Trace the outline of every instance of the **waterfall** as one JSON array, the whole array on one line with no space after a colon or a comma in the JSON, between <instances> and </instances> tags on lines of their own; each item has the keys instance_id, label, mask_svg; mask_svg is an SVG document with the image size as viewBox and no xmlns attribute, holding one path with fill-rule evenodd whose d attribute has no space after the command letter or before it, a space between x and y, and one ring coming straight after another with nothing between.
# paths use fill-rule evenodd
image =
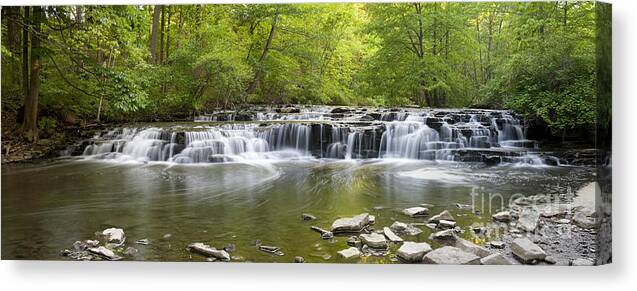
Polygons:
<instances>
[{"instance_id":1,"label":"waterfall","mask_svg":"<svg viewBox=\"0 0 637 291\"><path fill-rule=\"evenodd\" d=\"M129 160L146 162L155 161L182 163L212 163L249 160L292 158L310 158L348 159L393 158L431 160L447 160L461 162L493 161L495 156L502 157L501 161L537 165L548 157L535 155L538 145L534 141L526 140L521 120L509 111L462 109L404 109L379 112L372 112L367 109L350 110L348 114L339 121L332 120L334 115L330 109L313 107L296 113L255 112L253 117L232 112L221 112L197 118L201 120L264 120L259 123L218 123L204 126L163 128L121 128L101 132L88 142L78 154L96 159Z\"/></svg>"},{"instance_id":2,"label":"waterfall","mask_svg":"<svg viewBox=\"0 0 637 291\"><path fill-rule=\"evenodd\" d=\"M440 141L439 134L434 130L423 124L411 122L391 122L387 127L381 138L381 151L380 156L383 158L403 158L418 159L425 156L424 151L428 150L430 143Z\"/></svg>"}]
</instances>

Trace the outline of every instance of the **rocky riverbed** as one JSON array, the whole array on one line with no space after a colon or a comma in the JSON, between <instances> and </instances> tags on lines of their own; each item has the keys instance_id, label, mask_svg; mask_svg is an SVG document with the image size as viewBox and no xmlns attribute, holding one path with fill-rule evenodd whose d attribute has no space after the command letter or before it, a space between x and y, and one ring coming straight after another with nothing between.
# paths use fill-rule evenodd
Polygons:
<instances>
[{"instance_id":1,"label":"rocky riverbed","mask_svg":"<svg viewBox=\"0 0 637 291\"><path fill-rule=\"evenodd\" d=\"M306 213L301 214L297 223L310 226L307 230L317 232L316 241L325 240L334 243L344 238L347 247L333 254L325 253L322 257L327 260L336 255L345 263L365 262L367 257L387 257L391 262L404 263L489 265L540 264L582 266L594 265L598 263L597 233L600 225L611 223L608 210L595 211L594 199L596 183L589 183L576 192L558 196L540 195L521 197L514 200L503 210L492 215L492 220L482 225L458 226L452 211L444 210L438 214L430 215L427 205L407 208L402 211L404 216L422 219L422 223L404 223L397 221L388 226L376 224L376 217L367 213L335 219L328 229L313 225L316 216ZM145 238L128 241L123 229L109 228L95 233L95 238L73 243L72 248L62 250L60 255L76 260L134 260L139 248L145 248L154 242ZM237 247L233 244L215 247L211 242L193 242L185 246L174 246L190 252L190 257L199 256L210 262L244 261L243 256L233 255ZM259 240L254 240L254 250L279 256L286 256L284 249L274 245L265 245ZM421 233L423 227L433 230L427 241L410 241L410 238ZM289 254L290 262L299 263L306 262L306 254ZM466 231L472 232L469 239L460 237ZM168 234L161 239L170 239Z\"/></svg>"}]
</instances>

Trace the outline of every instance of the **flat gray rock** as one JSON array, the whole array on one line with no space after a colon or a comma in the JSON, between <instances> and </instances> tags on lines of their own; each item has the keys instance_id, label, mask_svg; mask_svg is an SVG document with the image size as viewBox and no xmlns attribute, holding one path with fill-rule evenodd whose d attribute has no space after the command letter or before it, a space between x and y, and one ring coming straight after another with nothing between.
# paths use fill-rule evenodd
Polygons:
<instances>
[{"instance_id":1,"label":"flat gray rock","mask_svg":"<svg viewBox=\"0 0 637 291\"><path fill-rule=\"evenodd\" d=\"M92 248L88 248L88 251L99 256L104 258L108 260L120 260L121 258L122 257L116 255L113 251L103 246L99 246L99 247Z\"/></svg>"},{"instance_id":2,"label":"flat gray rock","mask_svg":"<svg viewBox=\"0 0 637 291\"><path fill-rule=\"evenodd\" d=\"M334 221L331 228L332 232L336 233L343 232L360 232L365 226L369 224L369 213L364 213L351 217L341 218Z\"/></svg>"},{"instance_id":3,"label":"flat gray rock","mask_svg":"<svg viewBox=\"0 0 637 291\"><path fill-rule=\"evenodd\" d=\"M510 222L512 218L512 217L509 211L502 211L492 215L493 220L500 222Z\"/></svg>"},{"instance_id":4,"label":"flat gray rock","mask_svg":"<svg viewBox=\"0 0 637 291\"><path fill-rule=\"evenodd\" d=\"M103 230L101 234L107 243L111 243L113 244L120 245L124 243L125 239L125 234L123 230L119 228L110 228Z\"/></svg>"},{"instance_id":5,"label":"flat gray rock","mask_svg":"<svg viewBox=\"0 0 637 291\"><path fill-rule=\"evenodd\" d=\"M439 220L438 225L439 228L446 229L454 228L456 227L456 223L455 221L443 220Z\"/></svg>"},{"instance_id":6,"label":"flat gray rock","mask_svg":"<svg viewBox=\"0 0 637 291\"><path fill-rule=\"evenodd\" d=\"M388 227L384 227L383 229L383 233L390 242L397 243L402 243L403 241L404 240L397 235Z\"/></svg>"},{"instance_id":7,"label":"flat gray rock","mask_svg":"<svg viewBox=\"0 0 637 291\"><path fill-rule=\"evenodd\" d=\"M430 245L424 242L419 243L413 242L409 242L404 242L402 246L397 250L396 255L405 261L414 263L415 262L422 262L424 255L433 250Z\"/></svg>"},{"instance_id":8,"label":"flat gray rock","mask_svg":"<svg viewBox=\"0 0 637 291\"><path fill-rule=\"evenodd\" d=\"M356 258L360 257L361 253L359 249L355 247L351 247L337 252L338 255L346 259L349 259Z\"/></svg>"},{"instance_id":9,"label":"flat gray rock","mask_svg":"<svg viewBox=\"0 0 637 291\"><path fill-rule=\"evenodd\" d=\"M466 265L476 265L480 264L480 258L474 254L466 252L458 248L449 246L444 246L428 253L423 257L423 262L429 264L443 264Z\"/></svg>"},{"instance_id":10,"label":"flat gray rock","mask_svg":"<svg viewBox=\"0 0 637 291\"><path fill-rule=\"evenodd\" d=\"M433 240L446 243L454 243L457 237L455 234L455 231L452 229L446 229L448 230L444 230L436 232L430 235L429 239Z\"/></svg>"},{"instance_id":11,"label":"flat gray rock","mask_svg":"<svg viewBox=\"0 0 637 291\"><path fill-rule=\"evenodd\" d=\"M440 213L431 217L428 222L431 223L439 223L440 220L453 221L455 221L455 219L448 210L445 210Z\"/></svg>"},{"instance_id":12,"label":"flat gray rock","mask_svg":"<svg viewBox=\"0 0 637 291\"><path fill-rule=\"evenodd\" d=\"M492 255L492 252L484 247L478 245L474 243L464 239L458 237L455 241L455 247L467 252L472 253L476 255L481 258L483 258Z\"/></svg>"},{"instance_id":13,"label":"flat gray rock","mask_svg":"<svg viewBox=\"0 0 637 291\"><path fill-rule=\"evenodd\" d=\"M538 212L532 208L527 208L523 209L519 216L517 226L521 229L527 232L532 232L536 229L538 222L540 216Z\"/></svg>"},{"instance_id":14,"label":"flat gray rock","mask_svg":"<svg viewBox=\"0 0 637 291\"><path fill-rule=\"evenodd\" d=\"M189 245L188 245L187 249L192 252L198 253L205 256L210 257L221 260L228 261L230 260L230 255L224 250L218 250L208 245L199 242L197 243L193 243Z\"/></svg>"},{"instance_id":15,"label":"flat gray rock","mask_svg":"<svg viewBox=\"0 0 637 291\"><path fill-rule=\"evenodd\" d=\"M410 208L404 209L402 212L407 215L413 217L424 216L428 215L428 209L424 207L412 207Z\"/></svg>"},{"instance_id":16,"label":"flat gray rock","mask_svg":"<svg viewBox=\"0 0 637 291\"><path fill-rule=\"evenodd\" d=\"M492 254L481 259L480 258L480 263L483 265L511 265L512 263L507 259L499 253L494 253Z\"/></svg>"},{"instance_id":17,"label":"flat gray rock","mask_svg":"<svg viewBox=\"0 0 637 291\"><path fill-rule=\"evenodd\" d=\"M417 235L423 232L422 231L422 230L410 224L395 221L390 227L391 230L397 233L402 234L413 236Z\"/></svg>"},{"instance_id":18,"label":"flat gray rock","mask_svg":"<svg viewBox=\"0 0 637 291\"><path fill-rule=\"evenodd\" d=\"M514 240L511 245L511 248L513 255L524 263L531 263L534 261L542 261L546 257L546 253L537 245L525 237L523 237Z\"/></svg>"},{"instance_id":19,"label":"flat gray rock","mask_svg":"<svg viewBox=\"0 0 637 291\"><path fill-rule=\"evenodd\" d=\"M366 245L371 248L381 249L385 249L389 246L388 245L387 241L384 235L376 233L372 233L368 234L361 234L360 237L363 244Z\"/></svg>"},{"instance_id":20,"label":"flat gray rock","mask_svg":"<svg viewBox=\"0 0 637 291\"><path fill-rule=\"evenodd\" d=\"M587 229L591 229L596 227L597 226L597 222L595 218L589 216L584 212L577 212L573 217L572 222L576 225L582 228Z\"/></svg>"}]
</instances>

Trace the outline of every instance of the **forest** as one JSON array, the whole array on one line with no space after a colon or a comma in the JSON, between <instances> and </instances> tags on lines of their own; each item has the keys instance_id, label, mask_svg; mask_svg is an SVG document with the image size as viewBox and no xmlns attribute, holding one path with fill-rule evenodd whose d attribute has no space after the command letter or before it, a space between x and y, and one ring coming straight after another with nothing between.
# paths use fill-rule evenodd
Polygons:
<instances>
[{"instance_id":1,"label":"forest","mask_svg":"<svg viewBox=\"0 0 637 291\"><path fill-rule=\"evenodd\" d=\"M469 107L511 109L529 118L539 119L556 132L591 126L595 123L597 86L596 63L596 6L594 2L555 2L407 3L364 4L220 5L58 6L2 7L2 92L3 134L9 125L29 139L37 138L38 132L66 125L128 120L141 116L187 114L225 108L238 108L254 104L308 104L384 106L416 106L442 108Z\"/></svg>"}]
</instances>

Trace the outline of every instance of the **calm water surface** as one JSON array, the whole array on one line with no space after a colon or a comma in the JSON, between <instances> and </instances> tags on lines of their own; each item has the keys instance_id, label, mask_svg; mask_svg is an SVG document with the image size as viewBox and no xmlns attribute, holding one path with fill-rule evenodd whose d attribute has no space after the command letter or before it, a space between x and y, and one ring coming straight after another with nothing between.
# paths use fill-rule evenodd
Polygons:
<instances>
[{"instance_id":1,"label":"calm water surface","mask_svg":"<svg viewBox=\"0 0 637 291\"><path fill-rule=\"evenodd\" d=\"M425 219L412 219L401 214L400 210L424 203L433 204L430 212L434 214L446 209L451 211L462 228L466 230L463 236L470 238L470 224L490 222L490 208L481 206L481 217L469 210L457 209L456 203L471 204L474 186L481 193L498 193L507 198L514 194L533 195L560 184L577 183L593 179L591 169L578 167L522 167L511 165L487 167L462 163L398 160L308 160L192 165L180 165L165 163L120 163L109 161L83 160L54 160L44 164L2 167L2 259L66 259L59 255L61 250L72 247L74 241L94 238L94 233L113 226L123 228L127 236L127 244L140 250L131 260L172 261L203 261L202 257L190 254L185 248L191 242L204 242L218 248L235 243L234 261L271 262L291 262L295 256L303 256L309 262L343 262L335 252L347 248L346 237L337 237L332 241L323 240L309 226L314 225L328 229L336 218L367 212L376 216L375 230L390 225L395 221L423 223ZM256 250L253 242L258 239L264 244L282 247L285 256L275 256ZM416 237L403 236L404 240L427 241L431 230L421 225L424 232ZM360 258L360 262L391 263L390 257ZM301 213L311 213L319 219L309 222L300 221ZM135 245L134 241L145 238L150 240L149 246Z\"/></svg>"}]
</instances>

